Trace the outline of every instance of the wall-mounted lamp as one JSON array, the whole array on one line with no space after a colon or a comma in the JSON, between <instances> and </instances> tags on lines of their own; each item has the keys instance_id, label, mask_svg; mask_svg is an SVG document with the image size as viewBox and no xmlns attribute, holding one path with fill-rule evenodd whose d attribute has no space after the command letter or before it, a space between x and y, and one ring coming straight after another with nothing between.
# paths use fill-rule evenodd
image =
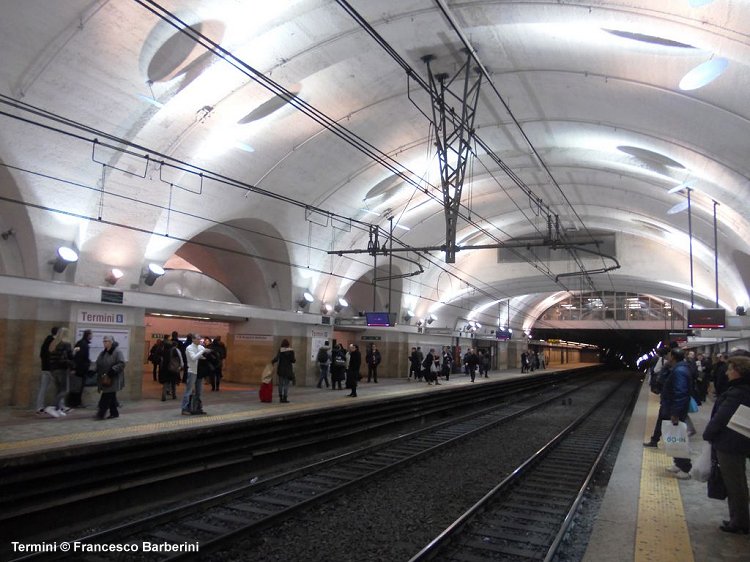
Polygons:
<instances>
[{"instance_id":1,"label":"wall-mounted lamp","mask_svg":"<svg viewBox=\"0 0 750 562\"><path fill-rule=\"evenodd\" d=\"M144 278L144 283L148 286L153 286L156 280L160 277L164 275L165 271L162 267L154 263L149 263L148 269Z\"/></svg>"},{"instance_id":2,"label":"wall-mounted lamp","mask_svg":"<svg viewBox=\"0 0 750 562\"><path fill-rule=\"evenodd\" d=\"M6 231L2 232L0 235L1 236L3 240L7 241L9 238L15 234L15 232L12 227Z\"/></svg>"},{"instance_id":3,"label":"wall-mounted lamp","mask_svg":"<svg viewBox=\"0 0 750 562\"><path fill-rule=\"evenodd\" d=\"M321 306L320 310L321 314L330 314L333 309L332 305L328 303L322 303Z\"/></svg>"},{"instance_id":4,"label":"wall-mounted lamp","mask_svg":"<svg viewBox=\"0 0 750 562\"><path fill-rule=\"evenodd\" d=\"M407 310L404 314L403 318L405 322L407 322L408 323L415 315L414 311L412 310Z\"/></svg>"},{"instance_id":5,"label":"wall-mounted lamp","mask_svg":"<svg viewBox=\"0 0 750 562\"><path fill-rule=\"evenodd\" d=\"M339 312L344 308L348 307L348 301L342 297L339 297L337 303L334 307L335 312Z\"/></svg>"},{"instance_id":6,"label":"wall-mounted lamp","mask_svg":"<svg viewBox=\"0 0 750 562\"><path fill-rule=\"evenodd\" d=\"M426 322L428 325L433 323L436 319L437 321L437 316L433 314L430 314L428 318L427 317Z\"/></svg>"},{"instance_id":7,"label":"wall-mounted lamp","mask_svg":"<svg viewBox=\"0 0 750 562\"><path fill-rule=\"evenodd\" d=\"M309 291L305 291L302 298L298 301L299 308L303 309L305 308L311 303L315 300L313 295Z\"/></svg>"},{"instance_id":8,"label":"wall-mounted lamp","mask_svg":"<svg viewBox=\"0 0 750 562\"><path fill-rule=\"evenodd\" d=\"M423 321L421 320L420 320L416 323L417 327L421 327L423 325Z\"/></svg>"},{"instance_id":9,"label":"wall-mounted lamp","mask_svg":"<svg viewBox=\"0 0 750 562\"><path fill-rule=\"evenodd\" d=\"M57 256L53 266L53 270L58 273L62 273L66 268L68 264L77 262L79 257L76 251L66 246L62 246L57 249Z\"/></svg>"},{"instance_id":10,"label":"wall-mounted lamp","mask_svg":"<svg viewBox=\"0 0 750 562\"><path fill-rule=\"evenodd\" d=\"M105 280L108 284L113 285L117 283L119 279L123 277L123 273L120 269L116 268L112 268L106 275Z\"/></svg>"}]
</instances>

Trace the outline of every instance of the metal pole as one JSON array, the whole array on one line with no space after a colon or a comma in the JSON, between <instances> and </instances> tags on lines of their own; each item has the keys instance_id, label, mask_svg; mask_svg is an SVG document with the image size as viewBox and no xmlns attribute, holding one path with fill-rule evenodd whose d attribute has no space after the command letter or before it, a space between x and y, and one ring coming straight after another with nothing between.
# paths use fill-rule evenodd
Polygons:
<instances>
[{"instance_id":1,"label":"metal pole","mask_svg":"<svg viewBox=\"0 0 750 562\"><path fill-rule=\"evenodd\" d=\"M719 308L719 293L718 270L718 249L717 226L717 207L718 203L715 201L713 201L713 217L714 239L715 268L715 304L716 308Z\"/></svg>"},{"instance_id":2,"label":"metal pole","mask_svg":"<svg viewBox=\"0 0 750 562\"><path fill-rule=\"evenodd\" d=\"M687 189L688 211L689 242L690 264L690 279L691 301L691 309L694 308L694 284L693 261L692 229L691 204L691 193L692 189L688 187Z\"/></svg>"},{"instance_id":3,"label":"metal pole","mask_svg":"<svg viewBox=\"0 0 750 562\"><path fill-rule=\"evenodd\" d=\"M393 271L392 267L393 251L392 253L393 245L393 221L394 217L390 216L388 220L390 224L390 237L389 244L390 248L389 255L389 273L388 296L388 309L389 315L393 313L392 300L392 287ZM397 309L397 315L400 310L400 306ZM394 322L398 320L397 317Z\"/></svg>"},{"instance_id":4,"label":"metal pole","mask_svg":"<svg viewBox=\"0 0 750 562\"><path fill-rule=\"evenodd\" d=\"M377 236L375 239L375 250L373 253L373 303L372 312L377 311L377 307L376 303L377 295L376 290L377 292Z\"/></svg>"}]
</instances>

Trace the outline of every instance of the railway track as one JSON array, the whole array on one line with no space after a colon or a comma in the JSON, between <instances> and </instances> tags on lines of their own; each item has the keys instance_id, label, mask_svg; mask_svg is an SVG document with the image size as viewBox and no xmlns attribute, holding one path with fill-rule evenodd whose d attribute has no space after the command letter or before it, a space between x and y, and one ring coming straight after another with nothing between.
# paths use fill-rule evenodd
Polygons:
<instances>
[{"instance_id":1,"label":"railway track","mask_svg":"<svg viewBox=\"0 0 750 562\"><path fill-rule=\"evenodd\" d=\"M365 479L387 474L436 451L549 404L554 403L594 381L590 380L583 384L569 383L543 395L536 394L512 404L497 405L357 451L349 453L246 485L239 488L146 518L70 541L79 547L66 555L58 552L23 558L17 560L73 558L79 559L83 553L89 560L116 560L122 553L94 552L98 545L120 544L138 547L138 560L172 560L194 556L192 552L143 552L153 545L168 545L175 549L200 545L200 555L232 543L238 537L253 534L318 502L327 501L344 493Z\"/></svg>"},{"instance_id":2,"label":"railway track","mask_svg":"<svg viewBox=\"0 0 750 562\"><path fill-rule=\"evenodd\" d=\"M485 560L552 560L571 522L597 466L607 449L622 418L629 410L635 397L634 391L624 392L618 387L601 402L584 413L473 506L409 561L442 560L474 562Z\"/></svg>"},{"instance_id":3,"label":"railway track","mask_svg":"<svg viewBox=\"0 0 750 562\"><path fill-rule=\"evenodd\" d=\"M34 529L59 527L59 509L69 510L71 524L76 513L86 513L93 517L107 515L103 505L126 493L132 498L141 490L152 496L179 489L183 479L220 470L230 473L282 461L289 454L308 454L311 449L319 451L340 447L342 443L372 436L403 424L448 415L483 404L491 404L519 393L532 392L548 385L562 382L591 369L581 369L555 374L545 374L482 385L432 392L417 396L404 396L301 413L291 413L267 418L187 429L178 433L156 434L121 441L29 454L0 460L0 526L8 537L34 539ZM114 502L126 510L130 500Z\"/></svg>"}]
</instances>

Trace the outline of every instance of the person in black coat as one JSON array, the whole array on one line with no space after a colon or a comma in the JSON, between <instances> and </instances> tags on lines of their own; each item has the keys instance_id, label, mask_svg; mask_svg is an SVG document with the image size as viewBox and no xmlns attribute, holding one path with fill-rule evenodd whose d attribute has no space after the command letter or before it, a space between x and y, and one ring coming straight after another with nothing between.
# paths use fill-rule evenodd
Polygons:
<instances>
[{"instance_id":1,"label":"person in black coat","mask_svg":"<svg viewBox=\"0 0 750 562\"><path fill-rule=\"evenodd\" d=\"M721 473L726 488L729 513L729 520L725 520L719 530L730 533L748 534L750 530L750 510L748 506L748 487L746 475L746 460L750 452L750 438L726 426L741 404L750 408L750 357L734 356L727 359L727 374L728 380L725 391L721 393L714 406L711 418L703 434L704 440L709 441L718 460Z\"/></svg>"},{"instance_id":2,"label":"person in black coat","mask_svg":"<svg viewBox=\"0 0 750 562\"><path fill-rule=\"evenodd\" d=\"M419 373L421 373L421 363L419 355L415 346L411 348L411 353L409 357L410 368L408 377L410 381L413 373L415 382L419 377Z\"/></svg>"},{"instance_id":3,"label":"person in black coat","mask_svg":"<svg viewBox=\"0 0 750 562\"><path fill-rule=\"evenodd\" d=\"M349 362L347 373L347 386L351 389L351 393L346 396L357 397L357 386L360 376L360 371L362 359L359 347L355 344L349 344L350 353Z\"/></svg>"},{"instance_id":4,"label":"person in black coat","mask_svg":"<svg viewBox=\"0 0 750 562\"><path fill-rule=\"evenodd\" d=\"M342 344L338 343L332 353L330 369L331 375L331 390L336 390L338 385L338 390L342 390L342 383L345 379L346 363L346 353Z\"/></svg>"},{"instance_id":5,"label":"person in black coat","mask_svg":"<svg viewBox=\"0 0 750 562\"><path fill-rule=\"evenodd\" d=\"M288 403L288 389L291 383L295 381L294 364L296 361L294 350L291 348L288 340L284 339L281 343L281 347L272 362L272 364L278 363L277 371L280 403Z\"/></svg>"},{"instance_id":6,"label":"person in black coat","mask_svg":"<svg viewBox=\"0 0 750 562\"><path fill-rule=\"evenodd\" d=\"M74 371L67 399L67 403L69 407L76 408L82 407L82 394L86 377L91 368L90 349L90 343L93 337L92 330L87 329L83 333L83 337L75 344L73 361L74 363Z\"/></svg>"}]
</instances>

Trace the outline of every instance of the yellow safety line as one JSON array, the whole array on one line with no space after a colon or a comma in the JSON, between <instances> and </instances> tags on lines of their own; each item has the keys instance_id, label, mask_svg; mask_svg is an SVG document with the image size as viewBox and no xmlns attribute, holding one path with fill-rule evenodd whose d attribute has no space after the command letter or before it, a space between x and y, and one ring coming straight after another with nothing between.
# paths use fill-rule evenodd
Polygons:
<instances>
[{"instance_id":1,"label":"yellow safety line","mask_svg":"<svg viewBox=\"0 0 750 562\"><path fill-rule=\"evenodd\" d=\"M694 562L693 554L681 497L678 480L665 469L674 463L672 458L665 455L662 448L644 448L641 475L640 496L634 557L634 562ZM649 440L658 416L659 402L655 395L649 395L645 440Z\"/></svg>"}]
</instances>

